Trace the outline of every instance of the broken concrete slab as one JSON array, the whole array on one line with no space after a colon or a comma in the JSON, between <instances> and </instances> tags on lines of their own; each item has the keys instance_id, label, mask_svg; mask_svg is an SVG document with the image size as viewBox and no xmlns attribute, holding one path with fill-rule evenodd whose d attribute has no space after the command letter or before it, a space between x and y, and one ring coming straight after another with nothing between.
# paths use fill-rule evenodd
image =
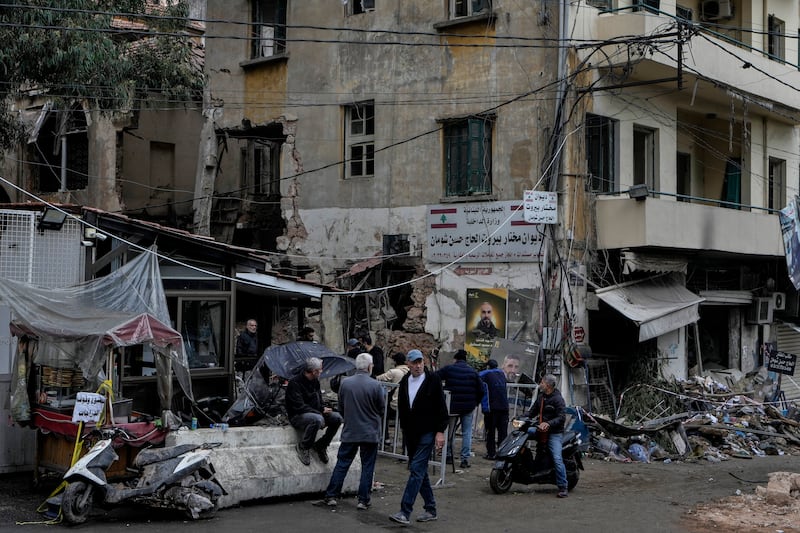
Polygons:
<instances>
[{"instance_id":1,"label":"broken concrete slab","mask_svg":"<svg viewBox=\"0 0 800 533\"><path fill-rule=\"evenodd\" d=\"M311 465L302 465L294 449L299 437L292 427L251 426L247 427L234 427L224 430L213 428L205 428L194 430L182 429L169 433L165 445L221 443L212 450L211 460L217 472L217 477L228 493L220 499L220 508L231 507L245 501L303 494L318 494L325 491L335 464L340 443L338 434L328 449L329 463L324 465L313 451ZM360 458L356 457L345 480L343 491L349 493L356 492L361 472Z\"/></svg>"}]
</instances>

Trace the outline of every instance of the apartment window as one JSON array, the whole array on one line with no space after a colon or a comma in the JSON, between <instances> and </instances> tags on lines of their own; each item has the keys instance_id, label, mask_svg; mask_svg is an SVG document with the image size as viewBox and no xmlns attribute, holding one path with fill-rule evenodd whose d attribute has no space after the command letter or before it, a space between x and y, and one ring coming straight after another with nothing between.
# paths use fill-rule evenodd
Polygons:
<instances>
[{"instance_id":1,"label":"apartment window","mask_svg":"<svg viewBox=\"0 0 800 533\"><path fill-rule=\"evenodd\" d=\"M449 6L450 18L466 17L485 13L491 10L491 0L449 0Z\"/></svg>"},{"instance_id":2,"label":"apartment window","mask_svg":"<svg viewBox=\"0 0 800 533\"><path fill-rule=\"evenodd\" d=\"M656 164L657 158L656 156L657 150L656 130L640 126L634 126L633 131L633 168L634 174L633 178L634 184L642 184L647 185L648 189L652 191L657 190L656 184L657 170Z\"/></svg>"},{"instance_id":3,"label":"apartment window","mask_svg":"<svg viewBox=\"0 0 800 533\"><path fill-rule=\"evenodd\" d=\"M644 10L654 13L658 13L660 9L660 0L635 0L633 10L634 12Z\"/></svg>"},{"instance_id":4,"label":"apartment window","mask_svg":"<svg viewBox=\"0 0 800 533\"><path fill-rule=\"evenodd\" d=\"M346 5L346 7L348 10L348 15L354 15L366 13L370 11L374 11L375 7L375 0L349 0Z\"/></svg>"},{"instance_id":5,"label":"apartment window","mask_svg":"<svg viewBox=\"0 0 800 533\"><path fill-rule=\"evenodd\" d=\"M594 7L598 8L602 10L612 10L612 0L587 0L587 4Z\"/></svg>"},{"instance_id":6,"label":"apartment window","mask_svg":"<svg viewBox=\"0 0 800 533\"><path fill-rule=\"evenodd\" d=\"M676 18L687 21L693 21L693 9L689 8L679 5L676 5Z\"/></svg>"},{"instance_id":7,"label":"apartment window","mask_svg":"<svg viewBox=\"0 0 800 533\"><path fill-rule=\"evenodd\" d=\"M252 0L252 46L251 57L255 59L269 57L280 54L285 53L286 49L286 0Z\"/></svg>"},{"instance_id":8,"label":"apartment window","mask_svg":"<svg viewBox=\"0 0 800 533\"><path fill-rule=\"evenodd\" d=\"M768 20L768 51L769 57L773 59L784 60L785 58L785 41L784 37L785 29L785 23L773 15L769 15Z\"/></svg>"},{"instance_id":9,"label":"apartment window","mask_svg":"<svg viewBox=\"0 0 800 533\"><path fill-rule=\"evenodd\" d=\"M374 175L374 158L375 146L374 137L375 127L374 102L370 101L347 106L345 110L345 124L347 155L347 177L353 178L358 177L369 177Z\"/></svg>"},{"instance_id":10,"label":"apartment window","mask_svg":"<svg viewBox=\"0 0 800 533\"><path fill-rule=\"evenodd\" d=\"M446 168L446 196L465 196L479 194L488 194L492 192L491 176L492 160L492 128L493 120L489 117L476 117L447 123L444 128L444 141Z\"/></svg>"},{"instance_id":11,"label":"apartment window","mask_svg":"<svg viewBox=\"0 0 800 533\"><path fill-rule=\"evenodd\" d=\"M691 193L691 156L687 153L677 152L676 169L676 192L678 195L678 201L689 202Z\"/></svg>"},{"instance_id":12,"label":"apartment window","mask_svg":"<svg viewBox=\"0 0 800 533\"><path fill-rule=\"evenodd\" d=\"M247 146L242 148L242 183L243 191L250 194L263 194L276 195L280 193L279 159L280 155L280 144L276 142L260 139L247 142Z\"/></svg>"},{"instance_id":13,"label":"apartment window","mask_svg":"<svg viewBox=\"0 0 800 533\"><path fill-rule=\"evenodd\" d=\"M785 186L786 163L785 160L770 157L768 170L769 174L768 178L767 207L773 209L781 209L786 205Z\"/></svg>"},{"instance_id":14,"label":"apartment window","mask_svg":"<svg viewBox=\"0 0 800 533\"><path fill-rule=\"evenodd\" d=\"M586 144L587 170L590 181L590 189L594 192L611 192L615 190L616 184L616 168L615 164L616 152L616 142L617 121L600 115L586 114Z\"/></svg>"}]
</instances>

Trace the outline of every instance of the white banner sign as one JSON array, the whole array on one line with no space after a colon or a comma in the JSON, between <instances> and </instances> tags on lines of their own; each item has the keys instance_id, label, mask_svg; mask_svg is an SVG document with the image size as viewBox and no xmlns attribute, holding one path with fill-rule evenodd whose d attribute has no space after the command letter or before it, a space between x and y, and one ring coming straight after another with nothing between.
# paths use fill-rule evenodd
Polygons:
<instances>
[{"instance_id":1,"label":"white banner sign","mask_svg":"<svg viewBox=\"0 0 800 533\"><path fill-rule=\"evenodd\" d=\"M463 204L437 205L428 207L428 259L433 262L446 263L457 260L461 262L538 262L542 252L542 237L539 232L544 230L542 225L524 221L522 201L499 201Z\"/></svg>"},{"instance_id":2,"label":"white banner sign","mask_svg":"<svg viewBox=\"0 0 800 533\"><path fill-rule=\"evenodd\" d=\"M72 422L98 422L104 409L106 400L105 396L100 394L87 392L78 392L73 412Z\"/></svg>"},{"instance_id":3,"label":"white banner sign","mask_svg":"<svg viewBox=\"0 0 800 533\"><path fill-rule=\"evenodd\" d=\"M524 191L524 221L532 223L555 224L558 222L557 211L557 193L553 192L530 190Z\"/></svg>"}]
</instances>

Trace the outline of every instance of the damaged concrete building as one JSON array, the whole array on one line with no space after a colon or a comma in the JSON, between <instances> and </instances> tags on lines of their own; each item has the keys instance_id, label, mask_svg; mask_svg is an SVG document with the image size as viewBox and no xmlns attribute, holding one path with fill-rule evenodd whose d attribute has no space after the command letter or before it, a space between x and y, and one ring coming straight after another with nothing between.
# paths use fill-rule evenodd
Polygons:
<instances>
[{"instance_id":1,"label":"damaged concrete building","mask_svg":"<svg viewBox=\"0 0 800 533\"><path fill-rule=\"evenodd\" d=\"M225 240L276 252L273 266L351 290L338 312L317 317L325 342L334 347L364 329L389 351L411 348L454 350L468 343L482 297L497 297L501 336L540 345L540 355L571 392L614 391L609 382L625 384L631 360L641 355L655 360L661 376L682 378L708 368L731 368L747 373L764 364L764 343L776 342L780 351L800 348L800 334L789 323L798 318L798 296L788 277L778 212L797 196L800 105L796 28L800 22L798 5L766 0L583 0L576 2L440 1L350 1L210 0L206 62L212 100L221 112L216 124L219 165L215 187L219 197L212 213L212 232ZM540 199L555 202L556 219L530 218L522 211L548 209L524 196L526 191L542 192ZM589 366L561 363L579 350L592 355Z\"/></svg>"}]
</instances>

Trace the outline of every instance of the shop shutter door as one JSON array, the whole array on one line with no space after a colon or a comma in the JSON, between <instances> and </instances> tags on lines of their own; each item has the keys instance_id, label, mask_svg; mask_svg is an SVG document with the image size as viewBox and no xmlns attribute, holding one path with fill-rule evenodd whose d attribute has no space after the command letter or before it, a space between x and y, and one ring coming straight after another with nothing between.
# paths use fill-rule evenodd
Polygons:
<instances>
[{"instance_id":1,"label":"shop shutter door","mask_svg":"<svg viewBox=\"0 0 800 533\"><path fill-rule=\"evenodd\" d=\"M796 354L800 360L800 331L794 328L800 329L800 326L782 324L778 324L777 333L777 342L778 350L782 352ZM781 379L781 389L784 393L787 400L793 400L800 399L800 365L796 365L794 376L783 375Z\"/></svg>"}]
</instances>

